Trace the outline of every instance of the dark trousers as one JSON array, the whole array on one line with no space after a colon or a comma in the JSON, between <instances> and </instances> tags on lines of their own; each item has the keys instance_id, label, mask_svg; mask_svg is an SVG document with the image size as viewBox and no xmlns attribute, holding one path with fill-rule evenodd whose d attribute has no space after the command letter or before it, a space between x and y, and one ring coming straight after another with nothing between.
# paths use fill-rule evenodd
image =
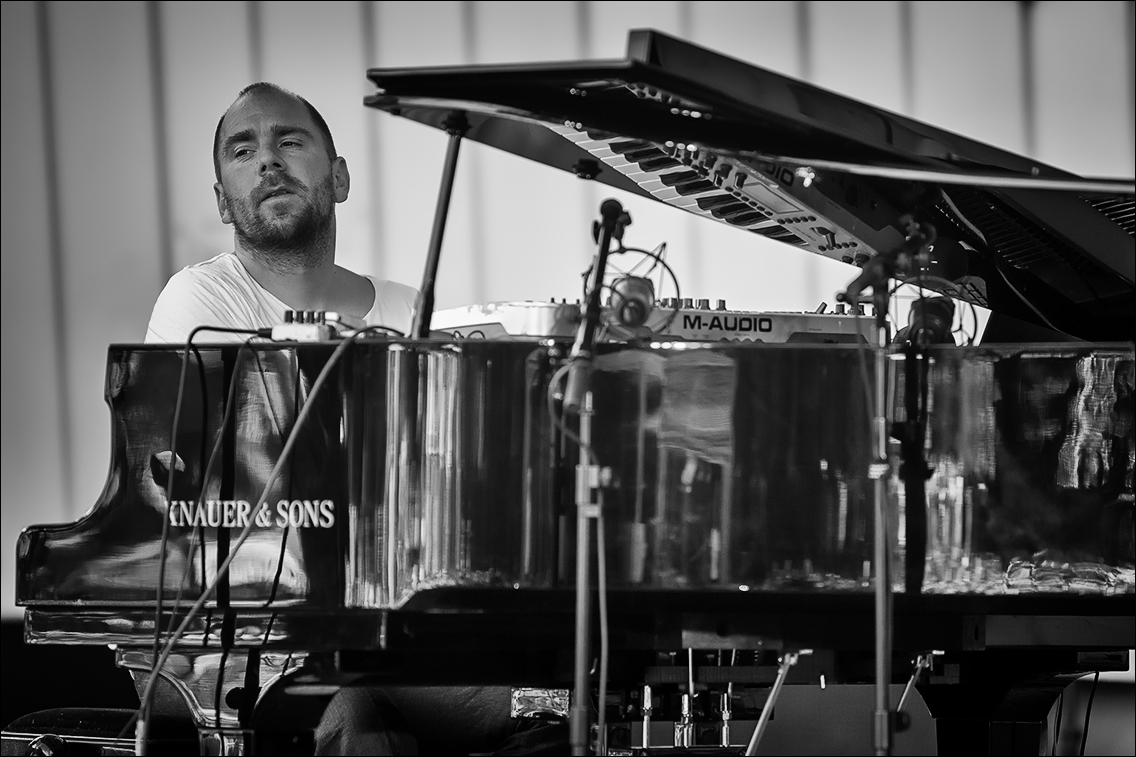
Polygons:
<instances>
[{"instance_id":1,"label":"dark trousers","mask_svg":"<svg viewBox=\"0 0 1136 757\"><path fill-rule=\"evenodd\" d=\"M567 723L509 718L511 688L487 686L389 686L362 685L342 688L331 700L316 730L316 755L444 755L475 754L516 755L566 754L568 750Z\"/></svg>"}]
</instances>

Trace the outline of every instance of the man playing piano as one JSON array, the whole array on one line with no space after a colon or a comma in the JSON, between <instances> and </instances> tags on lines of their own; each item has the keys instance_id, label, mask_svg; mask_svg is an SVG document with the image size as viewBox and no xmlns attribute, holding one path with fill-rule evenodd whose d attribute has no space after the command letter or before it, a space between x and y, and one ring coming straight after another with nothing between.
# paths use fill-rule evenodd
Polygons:
<instances>
[{"instance_id":1,"label":"man playing piano","mask_svg":"<svg viewBox=\"0 0 1136 757\"><path fill-rule=\"evenodd\" d=\"M215 195L222 222L234 226L235 250L185 268L172 277L155 302L147 331L146 342L184 342L193 328L203 325L245 329L265 328L283 322L284 310L333 311L407 333L417 291L409 286L359 275L335 264L335 204L347 200L351 181L345 159L337 155L332 136L322 116L305 100L269 83L256 83L244 89L219 122L214 140ZM212 332L208 341L245 339L242 335Z\"/></svg>"},{"instance_id":2,"label":"man playing piano","mask_svg":"<svg viewBox=\"0 0 1136 757\"><path fill-rule=\"evenodd\" d=\"M337 154L327 123L308 101L271 83L256 83L242 90L218 123L214 141L215 191L221 221L234 226L235 250L185 268L172 277L156 300L145 341L184 343L194 327L207 326L255 330L282 323L285 310L333 311L407 334L417 291L408 286L358 275L335 264L335 204L346 200L351 182L345 160ZM568 729L562 724L509 718L511 691L508 687L357 687L344 687L331 700L314 734L318 754L450 754L474 752L509 754L565 753ZM247 335L209 332L209 341L247 339Z\"/></svg>"}]
</instances>

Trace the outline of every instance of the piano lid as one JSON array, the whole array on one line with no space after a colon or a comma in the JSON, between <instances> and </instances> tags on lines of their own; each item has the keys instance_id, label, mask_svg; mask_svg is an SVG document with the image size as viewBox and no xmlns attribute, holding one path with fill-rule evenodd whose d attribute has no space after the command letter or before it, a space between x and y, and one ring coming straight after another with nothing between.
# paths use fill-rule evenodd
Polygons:
<instances>
[{"instance_id":1,"label":"piano lid","mask_svg":"<svg viewBox=\"0 0 1136 757\"><path fill-rule=\"evenodd\" d=\"M626 60L415 68L370 69L367 76L379 88L364 104L444 130L464 129L467 138L737 227L855 265L898 248L904 237L901 217L910 212L938 231L930 286L1008 317L1084 340L1127 341L1133 339L1136 269L1134 206L1129 182L1089 182L1066 172L839 95L650 30L631 31Z\"/></svg>"}]
</instances>

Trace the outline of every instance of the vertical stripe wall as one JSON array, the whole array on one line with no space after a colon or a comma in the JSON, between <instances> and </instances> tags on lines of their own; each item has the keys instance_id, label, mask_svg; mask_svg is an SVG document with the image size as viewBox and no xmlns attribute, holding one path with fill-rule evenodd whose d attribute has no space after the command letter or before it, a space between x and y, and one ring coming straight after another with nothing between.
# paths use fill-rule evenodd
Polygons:
<instances>
[{"instance_id":1,"label":"vertical stripe wall","mask_svg":"<svg viewBox=\"0 0 1136 757\"><path fill-rule=\"evenodd\" d=\"M356 270L419 285L445 147L444 134L362 107L368 67L622 57L629 28L656 28L736 57L1079 173L1131 177L1134 160L1133 2L654 2L3 2L2 7L3 234L2 241L4 336L0 610L13 615L13 549L18 530L31 523L73 521L93 504L107 477L110 427L102 393L107 344L141 340L153 300L172 271L232 248L231 229L219 222L214 202L211 142L216 121L240 88L254 80L271 80L307 96L326 116L352 172L352 197L339 208L339 262ZM469 142L463 148L438 285L438 307L498 300L579 296L581 273L591 258L590 222L604 196L621 198L634 220L625 241L648 249L666 240L669 258L690 297L725 298L733 308L810 311L844 285L851 273L840 264L720 227Z\"/></svg>"}]
</instances>

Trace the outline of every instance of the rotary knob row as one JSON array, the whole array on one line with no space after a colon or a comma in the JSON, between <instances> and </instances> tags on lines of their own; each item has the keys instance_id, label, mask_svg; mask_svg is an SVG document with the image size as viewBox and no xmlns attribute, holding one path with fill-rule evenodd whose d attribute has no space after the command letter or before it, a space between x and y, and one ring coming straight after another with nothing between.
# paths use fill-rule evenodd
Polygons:
<instances>
[{"instance_id":1,"label":"rotary knob row","mask_svg":"<svg viewBox=\"0 0 1136 757\"><path fill-rule=\"evenodd\" d=\"M658 307L665 309L681 308L686 309L710 310L710 300L706 298L701 298L696 300L692 298L664 298L659 301ZM718 299L715 310L724 311L727 309L725 299Z\"/></svg>"},{"instance_id":2,"label":"rotary knob row","mask_svg":"<svg viewBox=\"0 0 1136 757\"><path fill-rule=\"evenodd\" d=\"M284 323L288 324L292 323L307 324L322 324L326 322L326 316L325 311L298 311L286 310L284 313Z\"/></svg>"}]
</instances>

